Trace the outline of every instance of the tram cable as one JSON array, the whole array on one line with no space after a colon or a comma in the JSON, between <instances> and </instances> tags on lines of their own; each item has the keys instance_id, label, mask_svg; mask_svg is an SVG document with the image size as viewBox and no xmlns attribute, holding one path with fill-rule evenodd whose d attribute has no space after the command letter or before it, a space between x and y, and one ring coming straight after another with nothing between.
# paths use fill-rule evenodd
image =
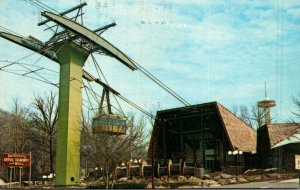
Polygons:
<instances>
[{"instance_id":1,"label":"tram cable","mask_svg":"<svg viewBox=\"0 0 300 190\"><path fill-rule=\"evenodd\" d=\"M152 74L146 69L136 62L129 57L128 57L132 62L136 64L139 70L155 83L158 85L183 104L186 106L190 106L190 104L173 90L160 80ZM35 6L41 10L45 10L49 11L53 10L56 12L55 10L43 3L40 3L36 1L30 0L23 0ZM91 54L92 59L95 65L96 70L100 80L100 73L101 73L107 85L108 83L102 71L93 54ZM143 109L139 107L135 104L124 97L120 95L119 96L122 100L126 102L143 112ZM33 71L24 66L20 65L23 67L27 69L28 69L28 71L36 74L40 77L44 79L43 81L47 83L54 84L37 74L36 71ZM125 115L118 101L115 96L117 96L113 93L114 98L123 114ZM20 60L24 59L38 52L34 52L34 53L24 57L16 61L16 62ZM152 118L152 114L148 113L144 113L148 116ZM37 63L41 58L39 58L33 65ZM43 48L39 51L45 51ZM10 64L15 64L14 62ZM5 29L8 31L7 29L3 27ZM47 49L49 48L51 47L47 47ZM12 32L14 31L9 30Z\"/></svg>"}]
</instances>

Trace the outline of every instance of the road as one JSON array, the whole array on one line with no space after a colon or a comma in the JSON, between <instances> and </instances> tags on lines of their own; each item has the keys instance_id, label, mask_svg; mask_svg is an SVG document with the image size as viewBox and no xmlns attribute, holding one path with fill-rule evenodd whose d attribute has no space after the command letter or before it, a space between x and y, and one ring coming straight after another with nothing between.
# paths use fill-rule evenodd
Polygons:
<instances>
[{"instance_id":1,"label":"road","mask_svg":"<svg viewBox=\"0 0 300 190\"><path fill-rule=\"evenodd\" d=\"M248 183L240 184L229 185L214 187L215 188L291 188L300 189L299 184L299 179L297 178L298 179L294 179L282 181L277 181L259 182Z\"/></svg>"}]
</instances>

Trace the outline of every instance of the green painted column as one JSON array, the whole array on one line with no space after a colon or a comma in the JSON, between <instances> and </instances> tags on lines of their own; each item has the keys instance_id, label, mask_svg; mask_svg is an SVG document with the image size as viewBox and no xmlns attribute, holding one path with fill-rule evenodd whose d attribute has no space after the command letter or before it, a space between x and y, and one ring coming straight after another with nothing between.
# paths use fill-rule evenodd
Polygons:
<instances>
[{"instance_id":1,"label":"green painted column","mask_svg":"<svg viewBox=\"0 0 300 190\"><path fill-rule=\"evenodd\" d=\"M57 56L60 63L60 74L58 120L57 138L56 159L56 171L55 182L56 186L75 186L79 184L80 176L80 128L81 124L82 98L81 88L82 84L82 78L83 66L89 54L89 52L82 48L71 42L68 42L57 47L58 52Z\"/></svg>"}]
</instances>

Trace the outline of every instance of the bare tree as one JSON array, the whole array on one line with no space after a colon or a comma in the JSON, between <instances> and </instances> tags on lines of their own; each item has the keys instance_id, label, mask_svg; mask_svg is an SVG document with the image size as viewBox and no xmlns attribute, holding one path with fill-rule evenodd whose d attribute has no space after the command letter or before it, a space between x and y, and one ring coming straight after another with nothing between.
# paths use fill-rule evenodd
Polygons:
<instances>
[{"instance_id":1,"label":"bare tree","mask_svg":"<svg viewBox=\"0 0 300 190\"><path fill-rule=\"evenodd\" d=\"M264 121L265 114L263 109L260 108L256 105L255 105L251 107L251 115L250 119L252 120L252 127L255 129L257 129L261 127L265 124Z\"/></svg>"},{"instance_id":2,"label":"bare tree","mask_svg":"<svg viewBox=\"0 0 300 190\"><path fill-rule=\"evenodd\" d=\"M144 133L145 123L143 119L134 125L134 116L131 116L129 120L130 125L127 130L127 134L125 135L96 134L92 133L91 127L84 125L82 130L84 147L83 151L88 158L93 163L95 167L102 168L105 175L106 181L106 188L110 188L109 187L110 180L112 180L111 187L113 186L113 182L115 175L116 167L122 162L127 160L128 161L132 155L138 156L139 151L146 148L146 144L144 140L146 136Z\"/></svg>"},{"instance_id":3,"label":"bare tree","mask_svg":"<svg viewBox=\"0 0 300 190\"><path fill-rule=\"evenodd\" d=\"M13 108L11 112L6 114L7 116L1 127L0 132L2 134L0 138L1 144L4 150L8 152L21 153L23 153L25 149L29 144L29 139L26 138L26 132L29 127L28 119L28 115L26 110L25 107L21 106L21 105L18 99L14 99L13 102Z\"/></svg>"},{"instance_id":4,"label":"bare tree","mask_svg":"<svg viewBox=\"0 0 300 190\"><path fill-rule=\"evenodd\" d=\"M248 125L254 129L257 129L264 125L264 118L265 114L263 109L260 108L256 105L251 106L249 112L249 108L247 106L243 105L240 106L234 105L233 110L232 112L243 121Z\"/></svg>"},{"instance_id":5,"label":"bare tree","mask_svg":"<svg viewBox=\"0 0 300 190\"><path fill-rule=\"evenodd\" d=\"M232 112L243 121L248 125L252 127L253 129L253 126L251 125L253 125L251 117L251 113L249 111L248 107L244 105L240 105L239 107L236 105L234 105L233 110Z\"/></svg>"},{"instance_id":6,"label":"bare tree","mask_svg":"<svg viewBox=\"0 0 300 190\"><path fill-rule=\"evenodd\" d=\"M248 110L248 107L244 105L240 106L240 118L247 124L253 128L251 119L251 115Z\"/></svg>"},{"instance_id":7,"label":"bare tree","mask_svg":"<svg viewBox=\"0 0 300 190\"><path fill-rule=\"evenodd\" d=\"M32 127L29 134L31 141L35 144L34 149L42 152L48 155L50 170L52 174L54 171L54 159L55 155L56 135L57 126L58 118L58 106L56 102L56 97L51 91L50 95L46 95L45 97L37 96L36 95L33 103L33 110L30 111L30 116Z\"/></svg>"},{"instance_id":8,"label":"bare tree","mask_svg":"<svg viewBox=\"0 0 300 190\"><path fill-rule=\"evenodd\" d=\"M8 152L8 150L12 148L9 147L12 147L12 143L9 143L7 137L11 137L9 136L10 132L10 125L8 124L11 117L11 113L1 110L0 111L0 152Z\"/></svg>"},{"instance_id":9,"label":"bare tree","mask_svg":"<svg viewBox=\"0 0 300 190\"><path fill-rule=\"evenodd\" d=\"M239 112L239 109L237 105L235 104L234 104L231 110L231 111L234 115L238 116Z\"/></svg>"},{"instance_id":10,"label":"bare tree","mask_svg":"<svg viewBox=\"0 0 300 190\"><path fill-rule=\"evenodd\" d=\"M295 97L295 96L291 99L293 99L293 103L296 105L297 109L297 111L292 113L298 118L300 118L300 97Z\"/></svg>"},{"instance_id":11,"label":"bare tree","mask_svg":"<svg viewBox=\"0 0 300 190\"><path fill-rule=\"evenodd\" d=\"M299 121L300 119L300 96L299 94L297 98L297 96L293 96L292 99L292 100L296 107L296 111L293 111L292 114L293 114L295 118L293 118L289 119L289 123L294 123L292 124L300 125Z\"/></svg>"}]
</instances>

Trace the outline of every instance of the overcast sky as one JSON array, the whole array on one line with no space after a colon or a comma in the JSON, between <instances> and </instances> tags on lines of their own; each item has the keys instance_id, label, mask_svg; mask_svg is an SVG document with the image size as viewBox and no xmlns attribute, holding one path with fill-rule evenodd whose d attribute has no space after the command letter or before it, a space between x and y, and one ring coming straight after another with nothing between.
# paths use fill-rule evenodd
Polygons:
<instances>
[{"instance_id":1,"label":"overcast sky","mask_svg":"<svg viewBox=\"0 0 300 190\"><path fill-rule=\"evenodd\" d=\"M217 101L229 109L236 105L253 105L264 98L264 82L267 82L267 91L269 98L277 102L276 108L272 110L272 115L278 123L286 121L296 109L292 102L292 97L300 94L300 1L294 0L249 1L245 0L143 0L136 1L97 0L88 0L84 10L84 26L93 29L116 21L116 26L104 32L102 36L128 55L175 91L191 104L197 104L213 101ZM105 56L95 55L110 85L127 98L149 111L179 107L183 105L152 82L139 71L132 71L115 59ZM24 36L31 35L44 41L48 40L52 35L51 31L43 31L46 26L36 26L41 19L40 10L26 1L18 0L0 0L0 25L10 29ZM27 78L6 73L0 71L1 92L0 97L0 108L7 110L11 109L12 98L18 98L27 106L36 94L44 94L53 91L58 92L57 88L50 85ZM0 60L15 61L33 52L0 38ZM35 54L19 61L59 71L58 65L52 61ZM81 1L42 0L43 3L60 12L78 4ZM42 75L54 82L58 82L58 74L41 71ZM85 64L85 69L96 75L91 58ZM120 100L123 109L127 112L137 111ZM94 89L101 94L101 87ZM6 62L0 62L0 67L6 65ZM15 65L12 70L21 69ZM87 95L82 95L85 100Z\"/></svg>"}]
</instances>

